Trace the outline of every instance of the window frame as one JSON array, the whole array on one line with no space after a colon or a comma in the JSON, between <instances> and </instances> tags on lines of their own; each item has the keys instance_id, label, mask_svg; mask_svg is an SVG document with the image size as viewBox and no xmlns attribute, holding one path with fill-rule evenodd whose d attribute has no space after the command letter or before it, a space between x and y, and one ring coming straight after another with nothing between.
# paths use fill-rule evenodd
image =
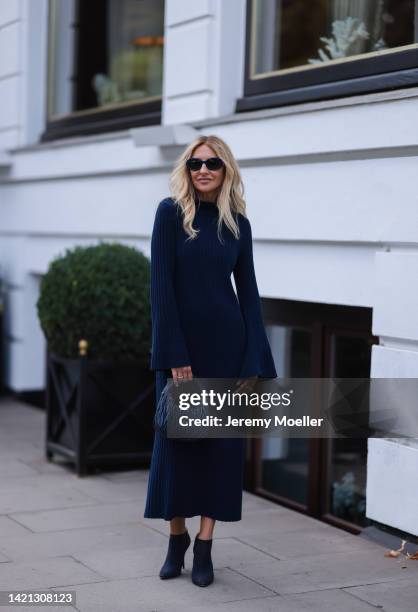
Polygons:
<instances>
[{"instance_id":1,"label":"window frame","mask_svg":"<svg viewBox=\"0 0 418 612\"><path fill-rule=\"evenodd\" d=\"M311 331L310 372L309 378L332 378L329 368L329 333L333 330L341 330L347 335L368 338L370 346L379 343L379 336L372 335L372 308L364 306L354 306L262 297L263 321L267 324L302 328ZM324 523L339 527L355 534L360 533L364 528L328 511L327 497L330 484L329 462L332 456L332 449L329 438L318 438L314 437L309 439L309 455L307 485L307 499L306 504L264 487L261 479L262 459L262 439L260 437L247 440L247 456L245 470L245 485L249 491L259 496L317 519Z\"/></svg>"},{"instance_id":2,"label":"window frame","mask_svg":"<svg viewBox=\"0 0 418 612\"><path fill-rule=\"evenodd\" d=\"M73 111L65 115L60 115L55 118L49 115L49 102L46 109L45 128L40 138L41 143L58 139L78 136L100 134L137 127L161 124L162 116L162 95L135 102L129 102L104 108L96 107ZM54 51L50 34L50 19L51 3L48 1L48 38L47 53L48 67L47 82L48 102L51 89L50 80L53 76L51 69L54 59L52 55ZM73 56L73 66L78 66L79 54L85 52L86 46L86 41L78 37L78 29L76 35L77 39ZM75 23L84 23L85 16L82 12L82 0L75 0ZM80 92L75 92L75 98L79 98ZM102 0L104 5L107 0Z\"/></svg>"},{"instance_id":3,"label":"window frame","mask_svg":"<svg viewBox=\"0 0 418 612\"><path fill-rule=\"evenodd\" d=\"M251 65L253 16L255 0L247 0L246 7L244 87L243 97L237 100L236 112L283 106L290 104L324 100L365 93L370 93L398 88L410 87L418 85L418 0L415 0L415 19L414 30L416 42L405 46L414 48L398 47L388 52L367 53L347 59L334 61L330 64L309 66L305 69L301 67L294 70L254 78L250 77Z\"/></svg>"}]
</instances>

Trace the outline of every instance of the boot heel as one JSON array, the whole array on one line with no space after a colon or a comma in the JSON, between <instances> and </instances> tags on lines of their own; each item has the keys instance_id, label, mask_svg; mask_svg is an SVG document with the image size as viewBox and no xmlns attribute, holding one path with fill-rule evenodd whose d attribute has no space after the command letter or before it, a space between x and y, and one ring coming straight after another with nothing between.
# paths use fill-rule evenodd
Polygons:
<instances>
[{"instance_id":1,"label":"boot heel","mask_svg":"<svg viewBox=\"0 0 418 612\"><path fill-rule=\"evenodd\" d=\"M159 575L161 579L173 578L178 576L181 574L181 570L185 567L184 562L184 556L191 542L190 536L187 530L182 534L174 535L170 533L168 550L166 559L160 571Z\"/></svg>"},{"instance_id":2,"label":"boot heel","mask_svg":"<svg viewBox=\"0 0 418 612\"><path fill-rule=\"evenodd\" d=\"M211 557L212 539L208 540L201 540L196 535L193 548L194 555L192 573L192 581L195 585L203 587L207 586L214 581L213 563Z\"/></svg>"}]
</instances>

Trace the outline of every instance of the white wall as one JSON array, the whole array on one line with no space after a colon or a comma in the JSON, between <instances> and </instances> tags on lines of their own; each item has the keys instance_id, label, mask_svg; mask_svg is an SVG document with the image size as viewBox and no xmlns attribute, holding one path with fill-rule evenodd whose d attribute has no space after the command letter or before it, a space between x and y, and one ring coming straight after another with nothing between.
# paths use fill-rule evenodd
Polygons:
<instances>
[{"instance_id":1,"label":"white wall","mask_svg":"<svg viewBox=\"0 0 418 612\"><path fill-rule=\"evenodd\" d=\"M409 324L403 335L409 338L408 350L416 339L414 312L417 296L414 278L418 221L414 181L415 159L405 154L413 141L413 131L402 127L416 124L416 109L414 97L319 110L308 110L266 118L253 115L250 121L215 122L210 129L227 140L236 154L242 170L255 243L254 247L260 292L263 296L375 307L374 334L395 337L399 344L402 333L385 330L385 325ZM65 245L105 237L131 240L147 251L155 204L167 193L168 172L177 154L174 150L169 159L155 147L134 148L127 133L100 138L72 139L66 142L45 144L36 150L21 150L14 153L14 164L8 178L2 182L1 230L3 238L16 245L17 237L24 247L4 249L4 256L18 262L19 281L12 280L23 288L25 275L44 272L51 256ZM396 292L382 294L386 269L402 284ZM381 123L389 126L390 146L382 140ZM395 111L402 119L394 130L391 119ZM410 305L410 316L405 318L398 307ZM391 269L386 262L396 259L397 265Z\"/></svg>"},{"instance_id":2,"label":"white wall","mask_svg":"<svg viewBox=\"0 0 418 612\"><path fill-rule=\"evenodd\" d=\"M418 255L416 244L389 252L376 255L376 268L374 288L373 333L380 336L380 346L372 346L372 367L371 378L418 378L418 288L413 279L417 277L418 267ZM368 445L366 515L370 518L418 536L417 510L418 506L418 488L416 484L418 469L418 439L392 439L369 438ZM414 421L416 423L418 408L416 403L409 408L415 413Z\"/></svg>"},{"instance_id":3,"label":"white wall","mask_svg":"<svg viewBox=\"0 0 418 612\"><path fill-rule=\"evenodd\" d=\"M416 158L418 150L418 88L224 117L233 113L236 99L242 92L244 29L244 1L198 0L192 3L167 0L163 117L164 124L191 122L203 133L216 133L230 144L240 164L246 188L248 210L253 228L256 269L261 296L373 307L373 333L381 337L381 345L372 351L372 376L418 376L418 287L416 282L418 259L418 213L416 185ZM53 256L76 244L87 244L103 238L125 241L149 253L149 241L155 207L160 199L168 194L168 173L179 151L173 150L168 154L153 146L135 149L127 132L80 138L30 147L23 146L36 142L44 121L45 86L34 99L34 83L45 83L46 0L37 0L38 14L28 0L17 0L0 3L0 148L11 148L13 167L8 174L0 174L0 257L7 284L7 384L17 390L43 388L43 339L33 310L41 277ZM417 505L408 474L418 473L418 455L411 445L374 440L369 443L368 516L418 534L418 523L409 513L396 513L393 500L401 486L403 504ZM394 454L409 470L388 472L385 465Z\"/></svg>"},{"instance_id":4,"label":"white wall","mask_svg":"<svg viewBox=\"0 0 418 612\"><path fill-rule=\"evenodd\" d=\"M19 115L19 97L22 84L22 59L20 51L20 44L22 27L21 0L12 0L8 2L2 2L0 6L0 150L17 145L20 141L21 119Z\"/></svg>"},{"instance_id":5,"label":"white wall","mask_svg":"<svg viewBox=\"0 0 418 612\"><path fill-rule=\"evenodd\" d=\"M235 0L231 3L220 0L195 0L191 3L180 0L166 0L163 96L165 95L162 124L173 124L217 117L234 112L236 98L242 95L244 47L245 0Z\"/></svg>"},{"instance_id":6,"label":"white wall","mask_svg":"<svg viewBox=\"0 0 418 612\"><path fill-rule=\"evenodd\" d=\"M0 3L0 151L31 143L36 143L43 129L45 108L46 90L47 11L47 0L8 0Z\"/></svg>"}]
</instances>

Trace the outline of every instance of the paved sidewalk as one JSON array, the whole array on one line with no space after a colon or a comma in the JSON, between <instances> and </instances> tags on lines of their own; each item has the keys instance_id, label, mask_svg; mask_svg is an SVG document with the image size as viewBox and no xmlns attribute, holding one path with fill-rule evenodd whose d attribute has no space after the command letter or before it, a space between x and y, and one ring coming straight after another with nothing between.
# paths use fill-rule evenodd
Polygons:
<instances>
[{"instance_id":1,"label":"paved sidewalk","mask_svg":"<svg viewBox=\"0 0 418 612\"><path fill-rule=\"evenodd\" d=\"M185 569L179 578L161 581L157 574L167 553L168 523L163 520L143 518L148 471L108 472L79 479L67 464L56 458L51 464L44 459L45 414L40 410L8 398L0 398L0 590L43 589L62 591L68 588L76 591L76 609L82 612L221 611L225 612L268 611L293 612L314 611L345 612L376 612L376 608L389 612L415 612L418 608L418 561L384 557L387 548L365 538L354 535L244 492L243 520L235 523L217 522L212 553L216 582L204 589L191 583L192 546L186 554ZM69 606L39 607L15 606L7 610L71 610ZM193 541L198 530L199 518L186 521Z\"/></svg>"}]
</instances>

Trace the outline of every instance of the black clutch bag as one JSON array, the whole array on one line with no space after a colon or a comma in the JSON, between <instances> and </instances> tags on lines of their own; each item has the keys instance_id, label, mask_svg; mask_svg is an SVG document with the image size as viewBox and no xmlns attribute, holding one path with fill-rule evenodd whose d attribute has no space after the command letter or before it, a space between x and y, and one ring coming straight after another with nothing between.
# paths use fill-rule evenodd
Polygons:
<instances>
[{"instance_id":1,"label":"black clutch bag","mask_svg":"<svg viewBox=\"0 0 418 612\"><path fill-rule=\"evenodd\" d=\"M201 393L204 385L195 379L179 382L176 387L172 379L168 379L166 384L161 393L155 412L153 424L154 430L166 437L168 432L169 424L173 426L171 431L176 430L176 435L172 438L186 442L193 442L206 437L204 426L200 427L181 426L179 423L180 416L185 414L189 417L201 419L210 415L210 406L204 405L201 401L196 405L189 405L187 410L180 409L181 401L181 394L186 393ZM193 429L193 434L188 435L191 429Z\"/></svg>"}]
</instances>

